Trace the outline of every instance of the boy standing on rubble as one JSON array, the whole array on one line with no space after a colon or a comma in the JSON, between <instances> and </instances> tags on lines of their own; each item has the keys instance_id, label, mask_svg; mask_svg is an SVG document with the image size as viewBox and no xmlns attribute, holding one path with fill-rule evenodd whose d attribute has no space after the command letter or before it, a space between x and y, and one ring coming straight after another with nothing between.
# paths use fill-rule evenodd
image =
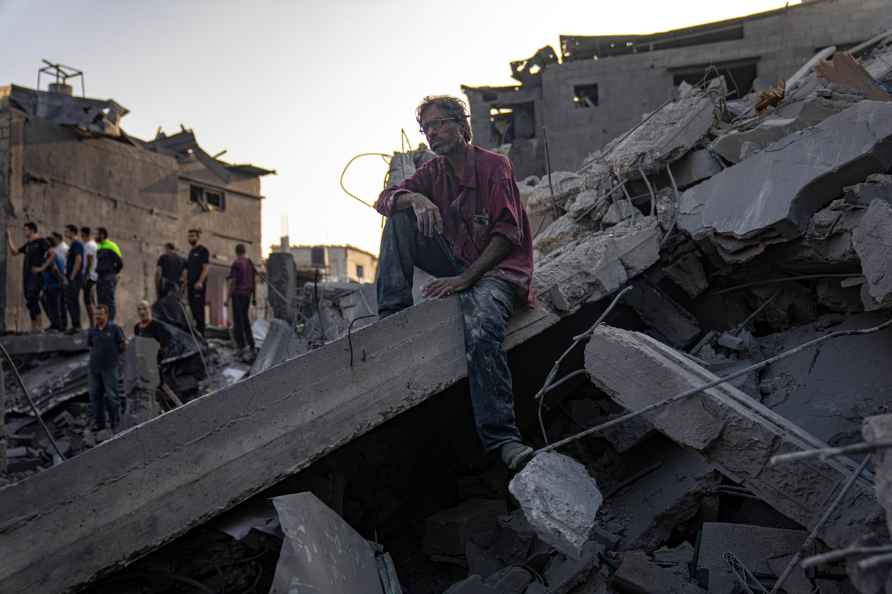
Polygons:
<instances>
[{"instance_id":1,"label":"boy standing on rubble","mask_svg":"<svg viewBox=\"0 0 892 594\"><path fill-rule=\"evenodd\" d=\"M92 430L100 431L106 428L106 414L108 414L112 432L116 432L122 408L118 393L118 367L121 354L127 349L123 330L109 319L109 311L107 306L100 303L95 308L95 327L90 329L88 336L88 345L91 349L88 368L90 398L94 425Z\"/></svg>"},{"instance_id":2,"label":"boy standing on rubble","mask_svg":"<svg viewBox=\"0 0 892 594\"><path fill-rule=\"evenodd\" d=\"M530 303L533 265L531 227L520 199L510 163L505 157L472 145L467 110L463 102L453 96L426 97L416 110L416 118L432 150L439 155L399 185L382 191L375 208L388 219L382 235L377 286L379 316L385 317L412 305L413 267L418 267L439 278L422 289L427 298L459 297L463 318L471 400L479 439L487 452L498 451L505 465L516 471L531 458L533 450L522 442L515 420L512 383L507 358L502 349L506 327L516 302Z\"/></svg>"}]
</instances>

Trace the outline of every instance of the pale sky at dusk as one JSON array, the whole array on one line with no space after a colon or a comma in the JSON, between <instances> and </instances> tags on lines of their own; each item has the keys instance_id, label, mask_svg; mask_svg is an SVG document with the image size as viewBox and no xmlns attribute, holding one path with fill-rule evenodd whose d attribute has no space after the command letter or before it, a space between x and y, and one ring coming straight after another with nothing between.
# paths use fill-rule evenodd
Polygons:
<instances>
[{"instance_id":1,"label":"pale sky at dusk","mask_svg":"<svg viewBox=\"0 0 892 594\"><path fill-rule=\"evenodd\" d=\"M559 50L558 34L650 33L797 4L780 0L664 0L505 2L470 0L423 2L408 0L244 1L214 0L164 1L0 0L0 34L5 50L0 60L0 84L35 86L42 57L83 69L88 97L113 98L132 111L122 122L129 134L151 139L159 125L172 134L181 124L193 129L200 144L211 154L228 149L222 159L276 169L279 175L263 178L263 247L278 242L286 215L292 243L349 243L377 253L381 217L344 195L337 184L343 166L356 152L390 152L400 147L400 129L404 127L413 143L422 141L414 119L414 107L423 95L447 93L461 96L460 85L512 84L508 61L525 58L547 43ZM371 202L379 191L386 168L381 158L358 161L345 182L353 192Z\"/></svg>"}]
</instances>

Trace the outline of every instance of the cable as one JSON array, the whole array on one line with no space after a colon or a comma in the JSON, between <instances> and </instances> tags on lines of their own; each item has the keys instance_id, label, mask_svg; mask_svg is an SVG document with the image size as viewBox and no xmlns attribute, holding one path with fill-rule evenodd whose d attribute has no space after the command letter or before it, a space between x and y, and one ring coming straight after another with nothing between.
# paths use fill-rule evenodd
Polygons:
<instances>
[{"instance_id":1,"label":"cable","mask_svg":"<svg viewBox=\"0 0 892 594\"><path fill-rule=\"evenodd\" d=\"M374 208L374 204L368 203L358 196L350 192L345 186L344 181L345 176L350 166L357 160L364 157L373 156L380 156L389 164L388 158L389 160L392 156L384 153L372 152L358 154L352 157L343 168L339 180L340 187L345 194L370 208Z\"/></svg>"},{"instance_id":2,"label":"cable","mask_svg":"<svg viewBox=\"0 0 892 594\"><path fill-rule=\"evenodd\" d=\"M8 352L2 344L0 344L0 350L4 356L10 367L31 408L38 421L46 434L53 448L62 461L66 459L45 423L28 390L11 357Z\"/></svg>"}]
</instances>

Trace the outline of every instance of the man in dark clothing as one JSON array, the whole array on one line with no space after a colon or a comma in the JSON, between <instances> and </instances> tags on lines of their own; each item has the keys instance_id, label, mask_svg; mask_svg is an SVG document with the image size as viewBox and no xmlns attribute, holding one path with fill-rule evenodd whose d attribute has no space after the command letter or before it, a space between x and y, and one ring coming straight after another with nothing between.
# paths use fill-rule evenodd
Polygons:
<instances>
[{"instance_id":1,"label":"man in dark clothing","mask_svg":"<svg viewBox=\"0 0 892 594\"><path fill-rule=\"evenodd\" d=\"M508 159L470 144L470 130L465 104L454 97L428 97L417 107L416 118L433 151L439 155L398 186L383 190L375 208L388 219L382 235L377 285L379 315L384 317L412 305L413 266L417 266L439 278L423 288L423 294L430 299L458 295L463 318L471 400L478 435L486 452L498 451L504 464L515 471L530 459L534 450L523 443L515 420L511 374L502 348L507 324L516 302L530 303L533 263L531 230Z\"/></svg>"},{"instance_id":2,"label":"man in dark clothing","mask_svg":"<svg viewBox=\"0 0 892 594\"><path fill-rule=\"evenodd\" d=\"M171 292L178 292L181 288L181 276L186 264L183 258L177 254L175 246L171 242L165 245L165 251L159 258L157 262L155 276L157 300L160 300Z\"/></svg>"},{"instance_id":3,"label":"man in dark clothing","mask_svg":"<svg viewBox=\"0 0 892 594\"><path fill-rule=\"evenodd\" d=\"M134 327L134 335L147 338L151 338L159 342L158 361L159 365L169 344L170 334L166 328L161 324L153 319L150 304L146 301L141 301L137 307L138 321Z\"/></svg>"},{"instance_id":4,"label":"man in dark clothing","mask_svg":"<svg viewBox=\"0 0 892 594\"><path fill-rule=\"evenodd\" d=\"M37 270L46 262L49 245L47 239L39 236L37 225L32 222L25 222L24 227L26 243L17 249L13 244L9 232L7 234L8 251L11 256L24 255L23 268L23 286L25 302L30 316L32 331L42 331L41 306L42 276Z\"/></svg>"},{"instance_id":5,"label":"man in dark clothing","mask_svg":"<svg viewBox=\"0 0 892 594\"><path fill-rule=\"evenodd\" d=\"M81 328L80 298L83 285L84 273L84 244L79 240L77 226L68 224L65 230L65 235L69 245L65 268L66 284L64 296L68 314L71 324L68 332L73 334L79 332Z\"/></svg>"},{"instance_id":6,"label":"man in dark clothing","mask_svg":"<svg viewBox=\"0 0 892 594\"><path fill-rule=\"evenodd\" d=\"M256 349L251 327L249 313L252 302L256 307L255 293L256 289L256 276L254 264L246 255L246 247L242 244L237 244L235 248L236 258L232 265L228 279L228 294L233 306L233 331L236 344L239 350L243 353L247 344L252 355Z\"/></svg>"},{"instance_id":7,"label":"man in dark clothing","mask_svg":"<svg viewBox=\"0 0 892 594\"><path fill-rule=\"evenodd\" d=\"M188 234L188 241L191 247L187 260L186 268L183 272L184 282L187 288L188 300L194 321L196 332L203 337L206 329L205 314L206 292L206 281L209 271L209 252L206 247L198 243L201 233L199 229L189 229Z\"/></svg>"},{"instance_id":8,"label":"man in dark clothing","mask_svg":"<svg viewBox=\"0 0 892 594\"><path fill-rule=\"evenodd\" d=\"M106 306L110 320L114 321L116 313L115 300L115 293L119 274L123 267L122 254L117 244L109 239L107 229L100 226L97 230L97 249L97 302Z\"/></svg>"},{"instance_id":9,"label":"man in dark clothing","mask_svg":"<svg viewBox=\"0 0 892 594\"><path fill-rule=\"evenodd\" d=\"M36 270L42 274L42 282L44 290L44 305L50 322L49 331L64 331L64 320L63 313L65 308L63 297L65 285L65 262L59 247L59 241L55 235L51 235L48 240L50 247L47 253L47 260Z\"/></svg>"},{"instance_id":10,"label":"man in dark clothing","mask_svg":"<svg viewBox=\"0 0 892 594\"><path fill-rule=\"evenodd\" d=\"M112 431L116 433L122 408L118 393L118 367L121 355L126 350L126 342L122 329L109 320L108 307L99 303L95 309L96 326L90 329L88 336L88 345L91 349L88 368L89 388L94 426L94 430L101 430L106 428L106 413L108 413Z\"/></svg>"}]
</instances>

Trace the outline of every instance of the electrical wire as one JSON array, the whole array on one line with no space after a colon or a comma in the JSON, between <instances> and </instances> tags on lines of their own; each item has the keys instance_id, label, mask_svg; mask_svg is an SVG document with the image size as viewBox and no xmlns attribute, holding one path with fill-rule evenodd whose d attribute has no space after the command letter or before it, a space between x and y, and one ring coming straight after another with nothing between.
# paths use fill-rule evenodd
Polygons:
<instances>
[{"instance_id":1,"label":"electrical wire","mask_svg":"<svg viewBox=\"0 0 892 594\"><path fill-rule=\"evenodd\" d=\"M339 180L340 187L345 194L357 201L370 208L374 208L374 204L367 202L358 196L349 191L345 186L344 179L349 168L358 159L371 156L380 156L388 165L392 156L384 153L374 152L368 152L364 153L360 153L352 157L343 168Z\"/></svg>"}]
</instances>

